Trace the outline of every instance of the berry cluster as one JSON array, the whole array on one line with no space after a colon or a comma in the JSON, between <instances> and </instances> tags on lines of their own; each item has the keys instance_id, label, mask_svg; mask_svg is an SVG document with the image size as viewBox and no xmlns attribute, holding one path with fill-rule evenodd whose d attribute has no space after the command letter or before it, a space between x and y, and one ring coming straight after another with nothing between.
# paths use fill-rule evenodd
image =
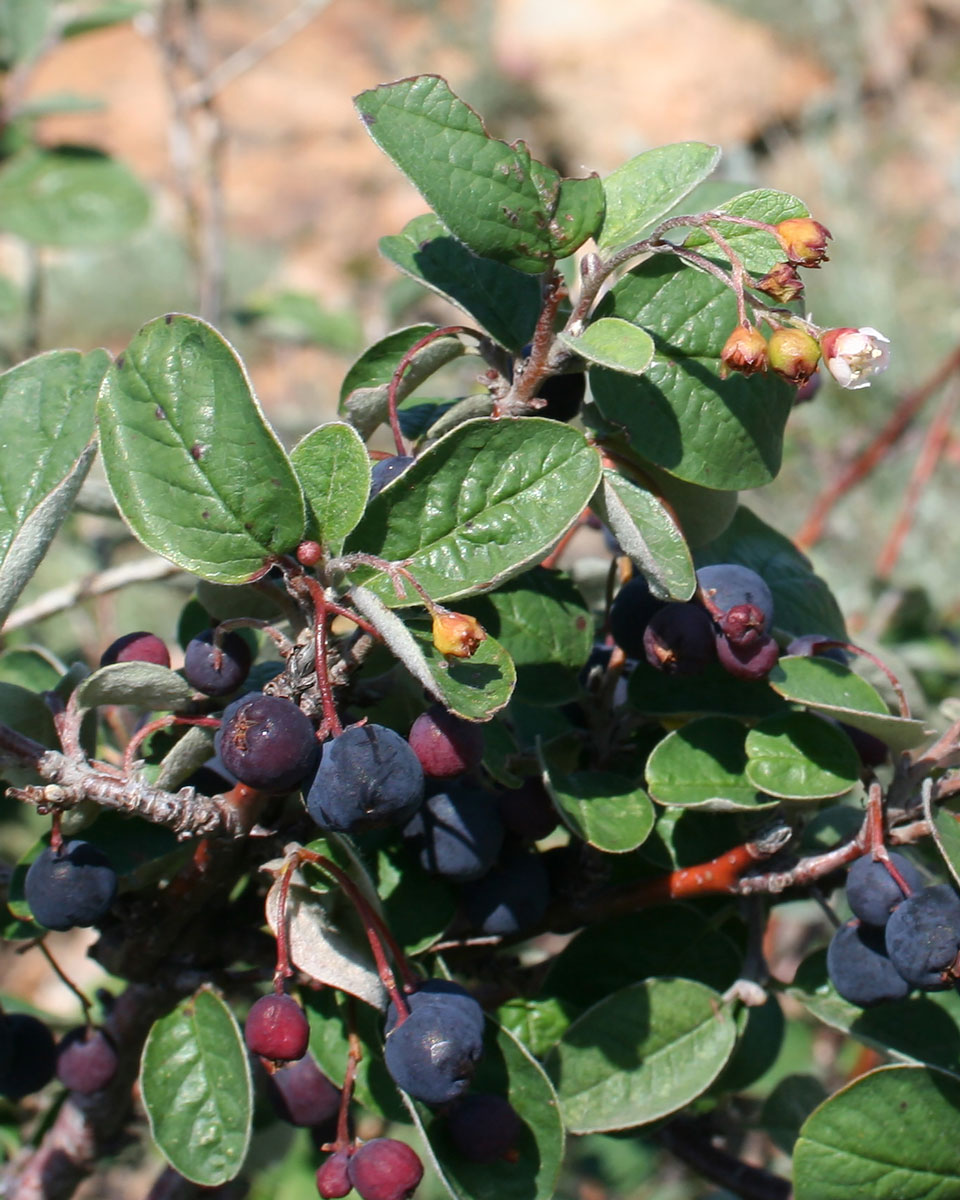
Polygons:
<instances>
[{"instance_id":1,"label":"berry cluster","mask_svg":"<svg viewBox=\"0 0 960 1200\"><path fill-rule=\"evenodd\" d=\"M836 931L827 950L828 975L840 996L862 1008L904 998L914 988L930 991L950 989L960 981L960 897L947 885L925 886L919 871L904 856L891 852L888 863L867 855L857 860L848 872L846 894L854 918Z\"/></svg>"},{"instance_id":2,"label":"berry cluster","mask_svg":"<svg viewBox=\"0 0 960 1200\"><path fill-rule=\"evenodd\" d=\"M610 629L615 642L629 658L644 659L656 669L671 674L687 676L699 674L717 660L728 673L742 679L757 680L766 677L779 658L779 647L772 635L774 608L772 593L764 580L754 571L739 564L727 563L702 567L697 571L698 591L690 602L665 602L655 599L643 577L632 578L618 593L610 609Z\"/></svg>"},{"instance_id":3,"label":"berry cluster","mask_svg":"<svg viewBox=\"0 0 960 1200\"><path fill-rule=\"evenodd\" d=\"M108 1085L116 1073L118 1061L115 1045L107 1032L92 1026L83 1026L72 1029L57 1044L49 1028L38 1018L24 1012L0 1015L0 1095L12 1101L18 1101L40 1090L56 1077L63 1087L83 1095L92 1095Z\"/></svg>"}]
</instances>

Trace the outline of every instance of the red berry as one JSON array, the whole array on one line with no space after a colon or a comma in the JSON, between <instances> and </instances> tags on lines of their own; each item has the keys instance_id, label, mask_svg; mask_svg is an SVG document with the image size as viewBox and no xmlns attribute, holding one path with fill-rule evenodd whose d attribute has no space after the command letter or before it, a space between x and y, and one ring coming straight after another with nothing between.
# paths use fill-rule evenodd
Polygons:
<instances>
[{"instance_id":1,"label":"red berry","mask_svg":"<svg viewBox=\"0 0 960 1200\"><path fill-rule=\"evenodd\" d=\"M118 1059L113 1042L102 1030L85 1027L79 1027L67 1033L60 1042L57 1049L56 1077L66 1088L86 1095L97 1092L108 1084L116 1072Z\"/></svg>"},{"instance_id":2,"label":"red berry","mask_svg":"<svg viewBox=\"0 0 960 1200\"><path fill-rule=\"evenodd\" d=\"M296 556L299 563L306 567L311 567L317 564L323 558L323 551L321 545L314 541L307 540L299 544L296 551Z\"/></svg>"},{"instance_id":3,"label":"red berry","mask_svg":"<svg viewBox=\"0 0 960 1200\"><path fill-rule=\"evenodd\" d=\"M283 1062L301 1059L305 1055L309 1041L309 1025L303 1010L290 996L273 994L259 998L251 1008L245 1024L245 1040L251 1051L265 1058Z\"/></svg>"},{"instance_id":4,"label":"red berry","mask_svg":"<svg viewBox=\"0 0 960 1200\"><path fill-rule=\"evenodd\" d=\"M346 1150L339 1150L334 1153L321 1165L316 1174L316 1182L319 1195L325 1200L339 1200L350 1192L353 1186L349 1178L348 1167L351 1152Z\"/></svg>"},{"instance_id":5,"label":"red berry","mask_svg":"<svg viewBox=\"0 0 960 1200\"><path fill-rule=\"evenodd\" d=\"M136 631L117 638L101 655L100 667L120 662L147 662L170 667L170 656L165 643L153 633L146 631Z\"/></svg>"},{"instance_id":6,"label":"red berry","mask_svg":"<svg viewBox=\"0 0 960 1200\"><path fill-rule=\"evenodd\" d=\"M467 772L473 772L480 764L483 753L483 734L481 726L458 717L438 705L434 705L415 720L409 734L408 741L423 768L425 774L433 778L453 778Z\"/></svg>"},{"instance_id":7,"label":"red berry","mask_svg":"<svg viewBox=\"0 0 960 1200\"><path fill-rule=\"evenodd\" d=\"M349 1159L347 1167L350 1181L363 1200L405 1200L410 1197L422 1179L423 1167L417 1154L405 1143L390 1138L378 1138L361 1145Z\"/></svg>"}]
</instances>

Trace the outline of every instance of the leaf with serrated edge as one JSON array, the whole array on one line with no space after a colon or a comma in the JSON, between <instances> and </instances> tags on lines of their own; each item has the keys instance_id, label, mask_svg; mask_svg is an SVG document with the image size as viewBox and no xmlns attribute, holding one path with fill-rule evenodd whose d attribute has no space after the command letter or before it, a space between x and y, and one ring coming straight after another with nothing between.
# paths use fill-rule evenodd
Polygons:
<instances>
[{"instance_id":1,"label":"leaf with serrated edge","mask_svg":"<svg viewBox=\"0 0 960 1200\"><path fill-rule=\"evenodd\" d=\"M170 314L143 327L104 378L97 409L102 455L108 483L123 517L144 545L185 569L214 582L239 584L263 575L273 555L290 552L302 540L305 522L304 500L297 477L273 430L266 422L239 357L217 331L196 317Z\"/></svg>"},{"instance_id":2,"label":"leaf with serrated edge","mask_svg":"<svg viewBox=\"0 0 960 1200\"><path fill-rule=\"evenodd\" d=\"M491 590L538 561L576 521L600 480L600 456L579 431L545 418L530 417L494 423L483 419L465 422L435 443L388 488L372 500L345 547L404 564L435 601L444 601ZM418 594L406 584L400 599L386 575L362 563L349 572L351 579L372 589L390 607L421 603Z\"/></svg>"},{"instance_id":3,"label":"leaf with serrated edge","mask_svg":"<svg viewBox=\"0 0 960 1200\"><path fill-rule=\"evenodd\" d=\"M871 684L842 664L820 657L784 656L768 675L771 687L786 699L875 735L895 752L911 749L925 740L930 735L922 721L898 717L891 714L883 698Z\"/></svg>"},{"instance_id":4,"label":"leaf with serrated edge","mask_svg":"<svg viewBox=\"0 0 960 1200\"><path fill-rule=\"evenodd\" d=\"M203 1187L216 1187L236 1177L243 1165L250 1139L252 1124L252 1086L247 1053L237 1022L223 1000L213 991L205 987L153 1024L144 1046L140 1070L140 1089L155 1144L178 1173Z\"/></svg>"},{"instance_id":5,"label":"leaf with serrated edge","mask_svg":"<svg viewBox=\"0 0 960 1200\"><path fill-rule=\"evenodd\" d=\"M642 377L629 376L601 367L590 368L591 390L599 413L608 424L621 427L643 456L679 478L717 490L759 487L773 480L780 467L784 428L793 403L793 389L771 374L720 378L720 355L729 332L737 323L736 298L720 280L680 263L674 256L656 255L623 277L599 304L597 318L618 317L636 324L652 336L657 351Z\"/></svg>"},{"instance_id":6,"label":"leaf with serrated edge","mask_svg":"<svg viewBox=\"0 0 960 1200\"><path fill-rule=\"evenodd\" d=\"M0 458L0 624L6 617L31 578L70 508L95 456L94 413L97 392L110 361L105 351L99 350L85 356L76 351L54 351L33 358L0 375L0 427L3 431Z\"/></svg>"},{"instance_id":7,"label":"leaf with serrated edge","mask_svg":"<svg viewBox=\"0 0 960 1200\"><path fill-rule=\"evenodd\" d=\"M423 75L376 87L355 96L355 104L372 138L414 184L450 231L474 252L522 271L538 275L555 259L572 254L600 226L604 209L603 187L598 177L562 180L557 172L532 158L524 142L508 145L489 136L478 114L458 98L440 76Z\"/></svg>"},{"instance_id":8,"label":"leaf with serrated edge","mask_svg":"<svg viewBox=\"0 0 960 1200\"><path fill-rule=\"evenodd\" d=\"M655 148L639 154L618 168L602 181L606 197L606 211L602 228L597 237L598 248L607 259L615 251L638 240L644 231L666 215L715 169L721 154L719 147L696 142L683 142Z\"/></svg>"},{"instance_id":9,"label":"leaf with serrated edge","mask_svg":"<svg viewBox=\"0 0 960 1200\"><path fill-rule=\"evenodd\" d=\"M636 563L654 595L663 600L685 601L691 598L696 588L696 578L692 559L682 531L664 503L651 492L609 469L605 469L600 485L591 503L617 539L623 551Z\"/></svg>"},{"instance_id":10,"label":"leaf with serrated edge","mask_svg":"<svg viewBox=\"0 0 960 1200\"><path fill-rule=\"evenodd\" d=\"M357 525L366 505L370 484L370 462L364 443L352 426L343 422L329 422L308 433L291 451L290 458L305 494L311 526L308 532L325 546L337 552L345 536Z\"/></svg>"},{"instance_id":11,"label":"leaf with serrated edge","mask_svg":"<svg viewBox=\"0 0 960 1200\"><path fill-rule=\"evenodd\" d=\"M122 662L101 667L83 680L74 692L74 701L79 708L91 708L103 705L127 705L143 709L175 709L184 707L194 699L195 691L181 675L159 664L144 662Z\"/></svg>"},{"instance_id":12,"label":"leaf with serrated edge","mask_svg":"<svg viewBox=\"0 0 960 1200\"><path fill-rule=\"evenodd\" d=\"M760 792L746 775L748 761L745 749L746 727L739 721L729 717L704 717L690 722L668 734L654 749L647 760L646 777L651 797L661 804L726 812L767 808L774 806L779 801Z\"/></svg>"},{"instance_id":13,"label":"leaf with serrated edge","mask_svg":"<svg viewBox=\"0 0 960 1200\"><path fill-rule=\"evenodd\" d=\"M654 353L654 345L650 336L636 325L619 318L608 317L594 320L577 337L561 332L558 336L559 340L571 350L587 361L625 374L642 375L649 365Z\"/></svg>"},{"instance_id":14,"label":"leaf with serrated edge","mask_svg":"<svg viewBox=\"0 0 960 1200\"><path fill-rule=\"evenodd\" d=\"M519 353L532 339L541 304L540 285L535 277L474 254L455 238L433 213L413 217L400 234L381 238L379 245L381 253L398 268L467 312L500 344Z\"/></svg>"},{"instance_id":15,"label":"leaf with serrated edge","mask_svg":"<svg viewBox=\"0 0 960 1200\"><path fill-rule=\"evenodd\" d=\"M758 790L779 798L797 801L826 799L848 793L859 781L860 767L859 757L851 741L843 731L812 713L793 712L764 719L748 732L746 740L746 777Z\"/></svg>"},{"instance_id":16,"label":"leaf with serrated edge","mask_svg":"<svg viewBox=\"0 0 960 1200\"><path fill-rule=\"evenodd\" d=\"M794 1200L935 1200L960 1199L960 1080L925 1067L886 1066L863 1075L827 1099L805 1120L793 1151Z\"/></svg>"},{"instance_id":17,"label":"leaf with serrated edge","mask_svg":"<svg viewBox=\"0 0 960 1200\"><path fill-rule=\"evenodd\" d=\"M681 1109L708 1089L728 1061L736 1043L736 1023L716 992L698 982L686 979L652 978L616 991L589 1009L568 1028L545 1064L557 1090L566 1127L574 1133L606 1132L643 1125Z\"/></svg>"},{"instance_id":18,"label":"leaf with serrated edge","mask_svg":"<svg viewBox=\"0 0 960 1200\"><path fill-rule=\"evenodd\" d=\"M342 990L379 1009L386 1007L386 994L377 974L367 945L346 935L331 919L326 909L329 899L309 887L300 871L296 869L293 873L287 904L287 930L292 963L317 981ZM268 893L266 903L266 919L271 930L277 934L280 882L276 879Z\"/></svg>"},{"instance_id":19,"label":"leaf with serrated edge","mask_svg":"<svg viewBox=\"0 0 960 1200\"><path fill-rule=\"evenodd\" d=\"M505 1096L524 1124L514 1149L515 1154L493 1163L472 1163L454 1149L447 1134L445 1118L404 1096L407 1107L422 1138L427 1155L453 1200L553 1200L563 1157L564 1135L557 1097L549 1078L524 1045L512 1033L487 1016L485 1034L485 1052L478 1065L471 1090Z\"/></svg>"}]
</instances>

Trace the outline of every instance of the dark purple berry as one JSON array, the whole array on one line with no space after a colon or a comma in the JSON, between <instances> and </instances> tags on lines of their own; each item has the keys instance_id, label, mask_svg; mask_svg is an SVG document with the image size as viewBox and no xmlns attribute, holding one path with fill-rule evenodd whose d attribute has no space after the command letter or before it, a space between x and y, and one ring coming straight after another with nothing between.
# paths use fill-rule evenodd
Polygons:
<instances>
[{"instance_id":1,"label":"dark purple berry","mask_svg":"<svg viewBox=\"0 0 960 1200\"><path fill-rule=\"evenodd\" d=\"M538 924L546 912L550 897L549 881L546 869L537 854L524 851L518 851L511 854L480 879L464 885L461 895L464 912L474 928L484 935L510 936L530 929Z\"/></svg>"},{"instance_id":2,"label":"dark purple berry","mask_svg":"<svg viewBox=\"0 0 960 1200\"><path fill-rule=\"evenodd\" d=\"M856 860L849 869L846 882L847 899L854 916L869 925L881 927L885 925L891 913L905 898L905 894L883 862L872 858L868 853ZM917 868L907 859L894 851L889 856L892 863L913 893L923 888L924 880Z\"/></svg>"},{"instance_id":3,"label":"dark purple berry","mask_svg":"<svg viewBox=\"0 0 960 1200\"><path fill-rule=\"evenodd\" d=\"M398 455L379 460L372 465L369 498L371 500L376 496L390 483L405 471L415 460L412 456Z\"/></svg>"},{"instance_id":4,"label":"dark purple berry","mask_svg":"<svg viewBox=\"0 0 960 1200\"><path fill-rule=\"evenodd\" d=\"M434 705L415 720L408 736L409 744L422 765L425 775L434 778L448 779L474 771L480 766L484 747L482 727L477 723L467 721L449 712L440 705Z\"/></svg>"},{"instance_id":5,"label":"dark purple berry","mask_svg":"<svg viewBox=\"0 0 960 1200\"><path fill-rule=\"evenodd\" d=\"M156 664L166 667L170 667L170 656L165 643L153 633L146 631L137 631L119 637L102 653L100 661L101 667L120 662L144 662Z\"/></svg>"},{"instance_id":6,"label":"dark purple berry","mask_svg":"<svg viewBox=\"0 0 960 1200\"><path fill-rule=\"evenodd\" d=\"M700 596L707 610L714 619L719 621L723 615L739 605L752 605L760 609L764 616L764 632L769 634L772 627L774 606L772 593L764 580L754 570L737 564L727 563L702 567L696 572Z\"/></svg>"},{"instance_id":7,"label":"dark purple berry","mask_svg":"<svg viewBox=\"0 0 960 1200\"><path fill-rule=\"evenodd\" d=\"M423 768L408 742L392 729L376 724L353 725L325 745L320 763L306 798L306 804L312 818L321 828L331 831L356 833L399 824L409 819L422 803L424 784Z\"/></svg>"},{"instance_id":8,"label":"dark purple berry","mask_svg":"<svg viewBox=\"0 0 960 1200\"><path fill-rule=\"evenodd\" d=\"M545 406L536 410L536 415L561 422L568 422L576 416L580 409L586 391L586 380L583 372L552 375L539 384L536 396L547 401Z\"/></svg>"},{"instance_id":9,"label":"dark purple berry","mask_svg":"<svg viewBox=\"0 0 960 1200\"><path fill-rule=\"evenodd\" d=\"M72 1030L63 1037L57 1047L56 1077L68 1089L87 1095L99 1091L112 1080L116 1072L118 1060L115 1046L111 1038L102 1030L91 1027L82 1026Z\"/></svg>"},{"instance_id":10,"label":"dark purple berry","mask_svg":"<svg viewBox=\"0 0 960 1200\"><path fill-rule=\"evenodd\" d=\"M414 1098L431 1105L446 1104L460 1096L468 1087L483 1049L482 1036L471 1013L464 1010L459 997L436 996L432 1002L411 1007L410 1016L397 1022L386 1037L384 1057L386 1066L395 1083Z\"/></svg>"},{"instance_id":11,"label":"dark purple berry","mask_svg":"<svg viewBox=\"0 0 960 1200\"><path fill-rule=\"evenodd\" d=\"M536 776L527 778L519 788L501 791L497 797L498 810L503 824L508 831L527 841L534 842L545 837L556 828L559 818L548 793L541 780Z\"/></svg>"},{"instance_id":12,"label":"dark purple berry","mask_svg":"<svg viewBox=\"0 0 960 1200\"><path fill-rule=\"evenodd\" d=\"M405 1143L390 1138L376 1138L358 1147L348 1160L347 1170L350 1181L363 1200L405 1200L412 1195L423 1177L423 1166L415 1151Z\"/></svg>"},{"instance_id":13,"label":"dark purple berry","mask_svg":"<svg viewBox=\"0 0 960 1200\"><path fill-rule=\"evenodd\" d=\"M309 1025L303 1010L292 997L284 994L270 994L261 997L253 1004L246 1019L244 1032L247 1046L254 1053L264 1058L279 1062L287 1062L302 1059L307 1050L309 1042Z\"/></svg>"},{"instance_id":14,"label":"dark purple berry","mask_svg":"<svg viewBox=\"0 0 960 1200\"><path fill-rule=\"evenodd\" d=\"M892 963L908 983L924 990L944 990L952 987L960 977L960 899L949 885L937 885L920 889L896 907L886 924L885 937L886 950Z\"/></svg>"},{"instance_id":15,"label":"dark purple berry","mask_svg":"<svg viewBox=\"0 0 960 1200\"><path fill-rule=\"evenodd\" d=\"M221 726L216 735L215 748L224 767L241 782L252 788L273 792L288 791L306 777L315 764L319 751L312 722L292 700L254 691L235 701L224 710Z\"/></svg>"},{"instance_id":16,"label":"dark purple berry","mask_svg":"<svg viewBox=\"0 0 960 1200\"><path fill-rule=\"evenodd\" d=\"M523 1122L508 1101L503 1097L486 1093L468 1093L457 1102L447 1116L447 1127L450 1138L459 1153L470 1161L486 1164L497 1162L513 1149L523 1129Z\"/></svg>"},{"instance_id":17,"label":"dark purple berry","mask_svg":"<svg viewBox=\"0 0 960 1200\"><path fill-rule=\"evenodd\" d=\"M886 952L882 931L854 920L838 929L831 940L827 954L827 968L829 977L838 993L849 1002L865 1008L886 1002L902 999L910 992L910 985L899 973Z\"/></svg>"},{"instance_id":18,"label":"dark purple berry","mask_svg":"<svg viewBox=\"0 0 960 1200\"><path fill-rule=\"evenodd\" d=\"M644 651L647 663L666 674L693 675L701 673L716 657L714 631L712 623L704 610L694 603L672 603L665 606L650 619L643 636Z\"/></svg>"},{"instance_id":19,"label":"dark purple berry","mask_svg":"<svg viewBox=\"0 0 960 1200\"><path fill-rule=\"evenodd\" d=\"M767 635L760 636L757 640L739 647L732 645L722 633L717 633L716 638L716 656L721 665L727 672L735 677L747 680L757 680L764 679L778 662L779 656L779 646L773 638Z\"/></svg>"},{"instance_id":20,"label":"dark purple berry","mask_svg":"<svg viewBox=\"0 0 960 1200\"><path fill-rule=\"evenodd\" d=\"M404 837L410 840L418 854L423 869L456 882L464 882L481 877L493 864L501 848L504 832L496 804L486 792L451 783L445 790L429 797L403 831Z\"/></svg>"},{"instance_id":21,"label":"dark purple berry","mask_svg":"<svg viewBox=\"0 0 960 1200\"><path fill-rule=\"evenodd\" d=\"M279 1114L283 1119L294 1126L312 1128L330 1120L338 1114L340 1105L340 1091L318 1067L310 1055L305 1056L279 1069L269 1076L271 1094Z\"/></svg>"},{"instance_id":22,"label":"dark purple berry","mask_svg":"<svg viewBox=\"0 0 960 1200\"><path fill-rule=\"evenodd\" d=\"M112 905L117 889L117 876L105 854L88 842L72 841L65 844L58 855L49 846L29 865L24 884L25 898L35 919L47 929L62 931L77 927L91 926L100 921Z\"/></svg>"},{"instance_id":23,"label":"dark purple berry","mask_svg":"<svg viewBox=\"0 0 960 1200\"><path fill-rule=\"evenodd\" d=\"M50 1030L38 1019L28 1014L14 1013L3 1018L10 1041L11 1051L8 1061L0 1072L0 1094L14 1101L39 1090L53 1079L56 1068L56 1047Z\"/></svg>"},{"instance_id":24,"label":"dark purple berry","mask_svg":"<svg viewBox=\"0 0 960 1200\"><path fill-rule=\"evenodd\" d=\"M214 629L208 629L189 642L185 650L184 675L190 685L208 696L220 696L228 694L240 686L248 676L252 661L252 653L247 643L237 633L229 632L222 636L219 646L214 643Z\"/></svg>"},{"instance_id":25,"label":"dark purple berry","mask_svg":"<svg viewBox=\"0 0 960 1200\"><path fill-rule=\"evenodd\" d=\"M644 633L651 618L665 607L665 603L653 596L644 577L637 575L621 588L614 599L609 612L609 628L615 642L630 659L641 659L645 658Z\"/></svg>"},{"instance_id":26,"label":"dark purple berry","mask_svg":"<svg viewBox=\"0 0 960 1200\"><path fill-rule=\"evenodd\" d=\"M411 1012L438 1003L445 1008L457 1008L464 1019L468 1021L476 1036L482 1041L485 1021L483 1011L479 1004L466 989L454 981L438 978L431 978L421 982L416 991L405 997ZM384 1033L389 1035L397 1024L397 1010L392 1001L388 1007Z\"/></svg>"},{"instance_id":27,"label":"dark purple berry","mask_svg":"<svg viewBox=\"0 0 960 1200\"><path fill-rule=\"evenodd\" d=\"M329 1156L318 1169L316 1175L316 1184L319 1195L325 1200L337 1200L348 1195L353 1187L349 1177L348 1167L351 1151L339 1150Z\"/></svg>"}]
</instances>

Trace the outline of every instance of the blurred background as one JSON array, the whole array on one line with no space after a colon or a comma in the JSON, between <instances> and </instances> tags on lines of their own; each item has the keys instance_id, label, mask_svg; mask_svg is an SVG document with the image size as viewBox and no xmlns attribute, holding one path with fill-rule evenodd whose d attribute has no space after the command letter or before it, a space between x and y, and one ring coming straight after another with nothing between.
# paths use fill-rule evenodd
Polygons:
<instances>
[{"instance_id":1,"label":"blurred background","mask_svg":"<svg viewBox=\"0 0 960 1200\"><path fill-rule=\"evenodd\" d=\"M784 471L771 489L741 498L790 537L798 534L816 501L960 343L960 0L585 0L161 0L155 3L0 0L0 67L4 68L0 154L36 172L16 189L0 172L0 353L3 367L54 346L121 350L142 323L166 311L196 312L212 320L241 351L264 407L287 445L335 414L341 378L362 348L401 324L449 318L443 304L380 259L376 242L425 209L425 203L367 137L350 97L378 83L421 72L439 73L482 114L495 137L526 140L536 155L571 175L608 172L642 150L679 140L719 143L722 178L797 193L834 235L828 266L805 275L809 307L820 325L875 326L894 344L891 371L869 389L847 393L826 382L812 403L798 406L788 430ZM952 377L925 399L878 465L835 505L809 553L834 589L859 641L876 646L907 682L920 713L949 695L960 680L957 386ZM12 628L5 646L37 640L61 656L95 662L118 631L150 627L173 643L176 611L166 584L140 584ZM563 1194L587 1199L720 1197L676 1166L677 1179L654 1173L660 1160L644 1142L608 1137L583 1140ZM20 604L143 554L91 503L90 512L64 530ZM37 228L45 190L60 187L49 153L64 144L104 151L130 172L91 192L74 229ZM796 1034L777 1071L806 1070L818 1057L834 1084L863 1054L825 1030ZM42 964L19 988L52 1012L66 1001ZM265 1183L264 1197L302 1196L302 1173ZM63 942L67 965L82 971L83 944ZM91 166L74 151L68 169Z\"/></svg>"}]
</instances>

